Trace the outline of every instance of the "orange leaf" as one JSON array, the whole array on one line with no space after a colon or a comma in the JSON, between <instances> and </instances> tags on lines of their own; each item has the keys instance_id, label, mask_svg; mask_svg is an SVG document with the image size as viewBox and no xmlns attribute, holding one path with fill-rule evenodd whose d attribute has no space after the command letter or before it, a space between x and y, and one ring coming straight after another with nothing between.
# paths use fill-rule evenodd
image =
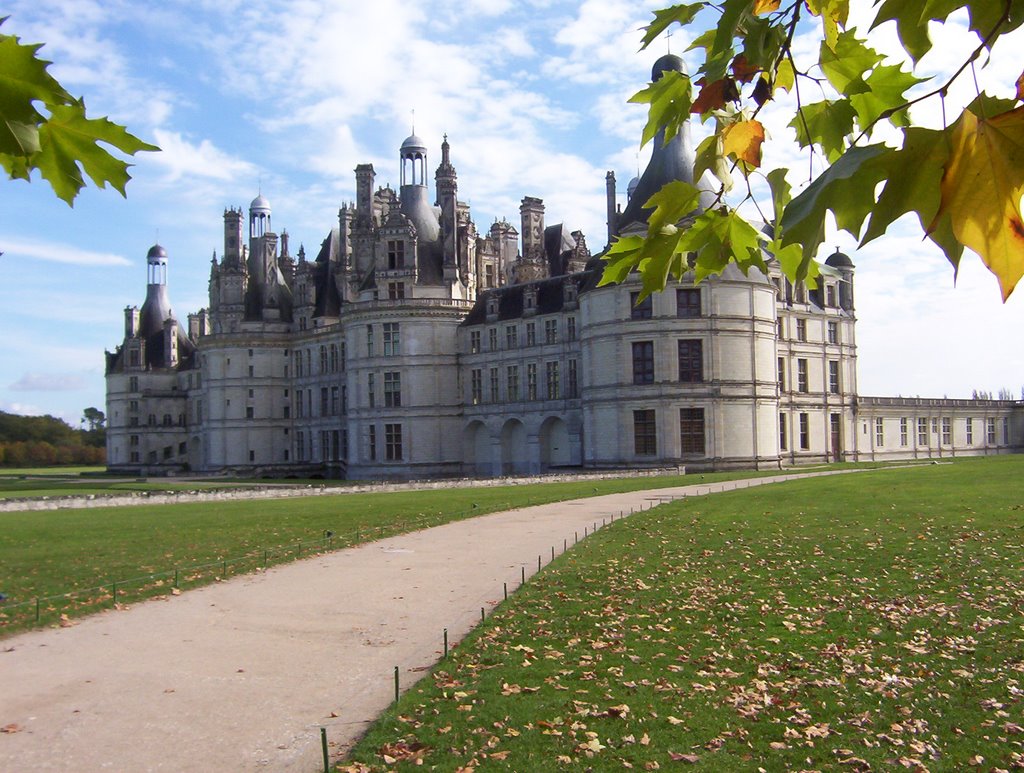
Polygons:
<instances>
[{"instance_id":1,"label":"orange leaf","mask_svg":"<svg viewBox=\"0 0 1024 773\"><path fill-rule=\"evenodd\" d=\"M773 12L778 10L780 6L781 0L755 0L753 7L753 13L757 15Z\"/></svg>"},{"instance_id":2,"label":"orange leaf","mask_svg":"<svg viewBox=\"0 0 1024 773\"><path fill-rule=\"evenodd\" d=\"M703 79L697 82L701 87L699 95L692 103L690 112L702 115L716 109L723 108L727 101L737 100L739 95L734 82L731 78L723 78L709 84Z\"/></svg>"},{"instance_id":3,"label":"orange leaf","mask_svg":"<svg viewBox=\"0 0 1024 773\"><path fill-rule=\"evenodd\" d=\"M949 131L951 152L940 187L941 195L940 206L929 228L929 233L935 229L943 217L948 216L956 239L979 255L998 280L1005 302L1024 273L1024 222L1019 208L1024 191L1024 105L991 118L979 118L967 109Z\"/></svg>"},{"instance_id":4,"label":"orange leaf","mask_svg":"<svg viewBox=\"0 0 1024 773\"><path fill-rule=\"evenodd\" d=\"M757 119L747 121L740 121L726 126L722 131L723 149L724 155L730 155L752 167L756 168L760 166L761 160L761 146L765 138L764 126Z\"/></svg>"},{"instance_id":5,"label":"orange leaf","mask_svg":"<svg viewBox=\"0 0 1024 773\"><path fill-rule=\"evenodd\" d=\"M731 62L731 70L734 77L742 83L749 83L760 71L759 67L749 63L744 55L740 54Z\"/></svg>"}]
</instances>

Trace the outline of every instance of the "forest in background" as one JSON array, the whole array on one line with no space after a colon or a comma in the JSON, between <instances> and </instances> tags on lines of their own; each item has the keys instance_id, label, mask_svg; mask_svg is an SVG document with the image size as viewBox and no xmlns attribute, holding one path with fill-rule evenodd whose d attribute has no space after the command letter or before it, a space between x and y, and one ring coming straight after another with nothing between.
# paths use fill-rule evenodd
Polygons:
<instances>
[{"instance_id":1,"label":"forest in background","mask_svg":"<svg viewBox=\"0 0 1024 773\"><path fill-rule=\"evenodd\" d=\"M91 408L84 413L80 430L53 416L23 416L0 411L0 466L11 467L63 465L102 465L106 462L105 443L105 418L101 411Z\"/></svg>"}]
</instances>

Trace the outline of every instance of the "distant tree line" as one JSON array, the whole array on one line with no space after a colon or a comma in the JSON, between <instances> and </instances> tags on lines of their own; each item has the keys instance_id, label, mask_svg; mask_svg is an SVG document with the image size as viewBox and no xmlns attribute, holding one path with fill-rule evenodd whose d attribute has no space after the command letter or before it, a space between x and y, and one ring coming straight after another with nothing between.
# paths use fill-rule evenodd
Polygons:
<instances>
[{"instance_id":1,"label":"distant tree line","mask_svg":"<svg viewBox=\"0 0 1024 773\"><path fill-rule=\"evenodd\" d=\"M73 428L64 421L53 416L21 416L0 411L0 465L9 467L65 465L102 465L106 462L105 443L105 416L95 408L88 408L82 418L83 429Z\"/></svg>"},{"instance_id":2,"label":"distant tree line","mask_svg":"<svg viewBox=\"0 0 1024 773\"><path fill-rule=\"evenodd\" d=\"M1012 390L1004 387L998 390L995 397L991 391L985 390L974 389L972 393L972 399L991 400L995 399L1002 400L1014 400L1015 396ZM1021 388L1021 400L1024 400L1024 387Z\"/></svg>"}]
</instances>

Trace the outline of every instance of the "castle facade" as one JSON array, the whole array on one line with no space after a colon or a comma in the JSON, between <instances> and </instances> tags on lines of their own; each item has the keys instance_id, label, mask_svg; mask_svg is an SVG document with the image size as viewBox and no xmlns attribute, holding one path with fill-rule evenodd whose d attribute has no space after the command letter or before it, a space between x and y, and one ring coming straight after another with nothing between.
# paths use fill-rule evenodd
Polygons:
<instances>
[{"instance_id":1,"label":"castle facade","mask_svg":"<svg viewBox=\"0 0 1024 773\"><path fill-rule=\"evenodd\" d=\"M148 253L145 304L125 309L125 339L106 356L108 468L130 474L218 473L392 479L449 476L496 476L564 469L683 466L687 469L768 468L809 463L1002 453L1024 449L1024 405L1013 401L859 397L857 386L854 263L840 252L828 257L817 289L790 283L770 258L768 274L728 266L722 274L695 284L691 273L640 303L640 279L599 287L602 262L591 254L584 235L561 224L547 225L541 199L523 197L518 230L504 219L479 232L460 196L447 137L429 196L427 145L413 133L399 147L400 188L376 187L373 165L356 166L356 202L344 205L315 257L291 256L287 232L273 231L271 204L260 194L248 208L225 210L223 254L210 265L209 307L178 323L167 294L168 253L157 244ZM626 209L617 208L615 175L607 175L608 244L617 236L646 232L646 202L666 181L693 181L693 152L687 127L668 142L659 135L647 170L630 184ZM683 63L671 54L656 63L654 77Z\"/></svg>"}]
</instances>

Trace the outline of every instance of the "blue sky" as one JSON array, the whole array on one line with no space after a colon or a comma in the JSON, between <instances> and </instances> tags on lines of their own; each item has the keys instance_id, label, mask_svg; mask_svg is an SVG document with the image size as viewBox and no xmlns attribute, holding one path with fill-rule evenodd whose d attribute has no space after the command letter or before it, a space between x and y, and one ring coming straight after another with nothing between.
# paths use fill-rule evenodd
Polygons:
<instances>
[{"instance_id":1,"label":"blue sky","mask_svg":"<svg viewBox=\"0 0 1024 773\"><path fill-rule=\"evenodd\" d=\"M0 181L0 409L20 413L52 413L77 424L86 406L104 407L103 352L121 343L124 307L145 299L145 252L157 240L169 251L169 292L179 319L205 305L211 253L221 251L223 209L247 204L260 190L272 203L275 230L288 230L293 249L315 250L335 220L339 204L354 198L355 164L373 162L379 184L398 183L397 149L413 124L431 147L430 169L437 165L442 134L448 133L462 200L468 201L481 231L499 216L518 223L518 203L525 194L544 198L548 220L583 229L593 250L604 245L604 172L615 170L623 203L626 184L636 172L644 109L625 102L649 78L650 66L668 44L637 54L641 27L651 17L645 3L623 0L462 0L346 0L249 3L232 0L16 0L6 3L4 32L43 43L52 71L73 94L84 96L91 115L108 115L164 150L138 156L125 201L114 191L85 190L72 209L55 199L46 183ZM969 397L972 389L1011 388L1018 397L1024 380L1024 358L1016 334L1024 322L1024 289L1002 305L995 280L974 255L965 256L956 285L946 259L901 220L889 235L858 251L845 233L829 238L827 252L840 245L856 262L860 394ZM1016 34L977 75L987 90L1009 96L1019 72L1022 35ZM924 63L938 77L977 43L958 20L935 32L938 53ZM792 163L794 185L807 167L777 109L764 115L773 138L765 152ZM941 120L938 105L922 105L914 116L926 123ZM876 46L894 51L891 30L881 29ZM678 54L690 39L683 31L670 42ZM807 29L797 46L811 50L814 30ZM949 102L970 95L956 87Z\"/></svg>"}]
</instances>

